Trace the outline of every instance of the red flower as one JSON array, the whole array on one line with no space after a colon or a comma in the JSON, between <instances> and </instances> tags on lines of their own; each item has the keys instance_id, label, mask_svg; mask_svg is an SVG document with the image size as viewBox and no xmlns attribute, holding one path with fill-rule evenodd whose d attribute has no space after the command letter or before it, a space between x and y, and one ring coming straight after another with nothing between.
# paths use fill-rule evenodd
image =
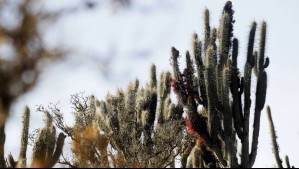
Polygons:
<instances>
[{"instance_id":1,"label":"red flower","mask_svg":"<svg viewBox=\"0 0 299 169\"><path fill-rule=\"evenodd\" d=\"M191 123L187 117L185 119L185 123L189 133L193 135L198 135L197 131L194 130Z\"/></svg>"},{"instance_id":2,"label":"red flower","mask_svg":"<svg viewBox=\"0 0 299 169\"><path fill-rule=\"evenodd\" d=\"M169 77L169 82L170 82L174 92L176 93L177 91L177 81L171 77Z\"/></svg>"}]
</instances>

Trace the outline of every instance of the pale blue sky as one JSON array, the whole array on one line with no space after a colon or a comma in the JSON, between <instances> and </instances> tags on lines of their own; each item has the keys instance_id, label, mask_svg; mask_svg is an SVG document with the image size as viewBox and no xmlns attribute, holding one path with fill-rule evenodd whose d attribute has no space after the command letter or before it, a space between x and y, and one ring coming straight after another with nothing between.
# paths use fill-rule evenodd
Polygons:
<instances>
[{"instance_id":1,"label":"pale blue sky","mask_svg":"<svg viewBox=\"0 0 299 169\"><path fill-rule=\"evenodd\" d=\"M155 0L136 1L129 9L113 12L105 1L101 0L102 4L98 10L80 13L65 18L51 28L50 32L46 35L49 45L61 45L75 51L70 60L49 66L38 84L32 91L18 100L12 111L12 116L7 130L14 131L12 135L8 132L6 148L17 155L15 144L19 143L20 133L20 125L15 126L15 122L21 122L21 113L26 103L34 110L36 105L41 104L47 105L51 102L60 101L60 106L67 114L70 110L69 99L71 94L84 91L88 94L94 94L102 100L108 91L114 92L117 87L126 87L129 81L139 77L143 84L148 78L148 71L151 63L155 63L159 72L170 69L169 59L171 46L174 46L183 53L191 48L191 39L193 32L197 32L202 39L203 23L203 10L207 7L211 14L211 26L218 26L221 13L225 0L186 0L182 1L168 0L159 1ZM232 0L235 11L235 30L234 34L240 41L239 64L243 66L246 55L247 39L250 25L254 19L258 24L263 20L267 21L268 26L266 55L270 58L270 66L267 70L269 77L267 103L271 106L278 136L282 156L289 154L292 165L299 166L299 129L298 125L299 113L297 106L299 91L295 89L299 84L299 69L298 65L299 59L299 10L299 1L293 0L273 0L269 1L263 0ZM265 112L262 113L261 134L258 155L256 166L267 167L272 167L275 163L270 144L270 136ZM104 78L100 66L99 59L113 57L111 65L104 69L113 75ZM54 8L80 1L61 0L63 1L44 1L48 8ZM42 125L40 121L42 115L34 113L32 123L32 129Z\"/></svg>"}]
</instances>

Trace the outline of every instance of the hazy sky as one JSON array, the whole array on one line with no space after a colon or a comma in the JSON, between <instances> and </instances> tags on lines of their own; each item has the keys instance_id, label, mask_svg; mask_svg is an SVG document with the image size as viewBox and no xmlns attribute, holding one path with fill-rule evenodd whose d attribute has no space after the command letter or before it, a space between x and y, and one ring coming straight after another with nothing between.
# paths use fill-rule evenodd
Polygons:
<instances>
[{"instance_id":1,"label":"hazy sky","mask_svg":"<svg viewBox=\"0 0 299 169\"><path fill-rule=\"evenodd\" d=\"M57 25L53 25L50 32L46 35L49 45L61 45L69 49L74 49L75 53L70 59L63 62L58 62L48 67L35 88L29 93L20 98L16 103L12 111L12 116L7 127L7 137L6 152L11 151L16 157L21 133L21 126L16 124L21 124L21 115L24 105L28 104L33 111L31 130L42 125L42 115L35 112L36 106L40 104L47 105L51 102L55 103L60 102L60 106L67 115L71 111L69 101L71 94L85 91L86 94L94 94L102 100L109 90L112 94L118 87L125 88L129 82L137 77L144 83L148 80L149 70L151 63L155 63L159 74L163 70L170 70L169 58L170 54L170 47L174 46L183 53L191 48L191 39L193 32L197 32L202 39L203 31L203 12L206 7L210 10L211 27L218 26L221 13L225 1L221 0L185 0L181 1L169 0L160 1L156 0L135 0L131 7L117 11L112 11L104 0L97 10L80 13L63 18ZM239 64L243 66L246 56L247 41L250 25L255 20L258 24L265 20L268 26L266 52L266 56L270 57L270 65L267 70L269 77L267 104L271 106L277 132L282 157L287 153L293 165L299 166L299 129L298 125L299 117L299 111L296 105L298 101L299 91L295 89L299 84L299 70L298 66L299 58L298 42L299 36L299 14L298 10L299 1L293 0L273 0L269 1L263 0L233 0L233 6L235 13L234 35L240 40L239 59ZM274 157L271 150L269 129L266 115L264 110L262 116L258 155L255 166L270 167L275 164ZM45 1L45 8L55 8L69 5L80 1L64 0L60 1ZM102 59L107 60L107 66L100 64Z\"/></svg>"}]
</instances>

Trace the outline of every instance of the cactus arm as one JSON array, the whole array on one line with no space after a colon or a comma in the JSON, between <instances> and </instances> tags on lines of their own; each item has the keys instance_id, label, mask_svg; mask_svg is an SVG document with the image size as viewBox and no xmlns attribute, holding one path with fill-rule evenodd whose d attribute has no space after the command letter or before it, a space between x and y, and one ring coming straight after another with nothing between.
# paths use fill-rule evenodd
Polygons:
<instances>
[{"instance_id":1,"label":"cactus arm","mask_svg":"<svg viewBox=\"0 0 299 169\"><path fill-rule=\"evenodd\" d=\"M145 114L142 121L143 121L143 125L145 140L145 144L148 149L152 149L152 147L153 141L151 137L154 127L154 123L156 116L157 99L157 95L156 91L150 91L150 89L148 89L147 93L145 96L145 101L147 105L148 106L144 107Z\"/></svg>"},{"instance_id":2,"label":"cactus arm","mask_svg":"<svg viewBox=\"0 0 299 169\"><path fill-rule=\"evenodd\" d=\"M260 45L259 52L259 58L258 62L259 61L258 65L259 71L263 72L264 68L265 58L265 52L266 36L266 32L267 26L265 21L262 22L261 31L260 38L259 47Z\"/></svg>"},{"instance_id":3,"label":"cactus arm","mask_svg":"<svg viewBox=\"0 0 299 169\"><path fill-rule=\"evenodd\" d=\"M254 163L256 158L258 145L258 141L260 126L260 122L261 112L263 108L265 101L267 85L267 76L266 72L263 72L260 79L258 79L256 95L256 106L255 110L253 132L252 145L250 157L250 166L253 166Z\"/></svg>"},{"instance_id":4,"label":"cactus arm","mask_svg":"<svg viewBox=\"0 0 299 169\"><path fill-rule=\"evenodd\" d=\"M219 62L217 66L217 88L219 103L221 106L222 110L220 109L223 117L224 131L225 136L221 139L224 139L225 146L224 151L225 149L225 157L227 161L227 167L231 167L233 162L233 149L232 136L233 132L232 125L232 113L230 108L229 95L229 89L231 69L231 62L229 59L228 61L230 49L232 45L232 41L231 40L233 36L233 15L234 11L232 10L232 6L231 2L227 2L224 8L222 17L220 23L219 33L218 37L219 43Z\"/></svg>"},{"instance_id":5,"label":"cactus arm","mask_svg":"<svg viewBox=\"0 0 299 169\"><path fill-rule=\"evenodd\" d=\"M255 111L253 135L252 140L252 144L250 156L250 162L249 160L250 167L252 167L255 161L257 154L258 139L259 135L260 125L260 120L261 112L264 107L265 102L266 98L267 86L267 74L264 70L264 60L266 37L266 24L267 23L263 22L261 27L260 40L259 59L258 76L256 94L256 106Z\"/></svg>"},{"instance_id":6,"label":"cactus arm","mask_svg":"<svg viewBox=\"0 0 299 169\"><path fill-rule=\"evenodd\" d=\"M204 51L206 51L207 50L209 45L210 45L210 25L209 10L207 9L205 9L204 16L204 40L205 41L204 46Z\"/></svg>"},{"instance_id":7,"label":"cactus arm","mask_svg":"<svg viewBox=\"0 0 299 169\"><path fill-rule=\"evenodd\" d=\"M219 128L219 125L217 117L216 106L215 106L217 103L217 95L215 81L216 74L214 66L216 65L214 57L216 51L214 51L212 46L210 46L207 51L206 56L206 68L205 72L206 82L206 87L208 102L208 128L210 132L211 137L215 139L217 136L217 132Z\"/></svg>"},{"instance_id":8,"label":"cactus arm","mask_svg":"<svg viewBox=\"0 0 299 169\"><path fill-rule=\"evenodd\" d=\"M204 71L205 69L202 58L202 43L200 40L199 42L198 35L195 33L194 32L192 44L193 50L193 55L195 62L197 70L198 79L198 83L199 85L202 102L203 106L206 107L207 107L207 100L206 91L205 80Z\"/></svg>"},{"instance_id":9,"label":"cactus arm","mask_svg":"<svg viewBox=\"0 0 299 169\"><path fill-rule=\"evenodd\" d=\"M182 104L186 104L187 102L187 96L185 92L183 76L179 68L178 59L180 55L179 56L179 51L173 47L171 49L171 57L173 66L173 70L174 78L172 83L174 83L173 86L174 84L176 88L175 91L177 94L179 100Z\"/></svg>"},{"instance_id":10,"label":"cactus arm","mask_svg":"<svg viewBox=\"0 0 299 169\"><path fill-rule=\"evenodd\" d=\"M249 162L249 131L250 117L251 97L251 83L252 73L252 69L254 65L253 59L253 52L255 36L256 28L256 22L253 22L251 28L249 35L249 39L247 53L247 61L245 65L244 76L244 120L243 127L244 131L243 135L242 152L242 166L244 167L248 167L247 165Z\"/></svg>"},{"instance_id":11,"label":"cactus arm","mask_svg":"<svg viewBox=\"0 0 299 169\"><path fill-rule=\"evenodd\" d=\"M279 154L279 147L277 142L277 138L275 128L272 117L271 110L269 106L267 106L267 113L269 124L270 132L271 136L272 146L273 152L275 157L276 163L279 168L283 168L282 161Z\"/></svg>"},{"instance_id":12,"label":"cactus arm","mask_svg":"<svg viewBox=\"0 0 299 169\"><path fill-rule=\"evenodd\" d=\"M170 93L170 84L169 82L170 74L171 73L167 72L168 73L162 72L160 76L159 93L159 99L158 113L157 117L158 121L158 125L160 125L164 124L165 120L166 120L165 115L166 112L165 111L164 107L165 101L169 95Z\"/></svg>"},{"instance_id":13,"label":"cactus arm","mask_svg":"<svg viewBox=\"0 0 299 169\"><path fill-rule=\"evenodd\" d=\"M23 115L23 122L22 120L23 125L21 141L21 146L19 154L19 157L18 166L22 168L26 167L26 156L28 141L29 127L30 115L30 111L28 107L26 105Z\"/></svg>"},{"instance_id":14,"label":"cactus arm","mask_svg":"<svg viewBox=\"0 0 299 169\"><path fill-rule=\"evenodd\" d=\"M187 97L191 97L195 99L196 100L198 104L202 104L202 100L201 99L197 88L198 86L197 82L198 82L197 78L194 74L194 70L193 60L192 62L191 57L189 51L187 51L186 54L186 69L184 71L184 87L185 93ZM194 85L197 84L197 86Z\"/></svg>"},{"instance_id":15,"label":"cactus arm","mask_svg":"<svg viewBox=\"0 0 299 169\"><path fill-rule=\"evenodd\" d=\"M233 134L233 123L232 112L230 106L229 97L229 93L230 73L230 69L231 65L229 63L231 62L228 62L228 63L224 70L223 71L223 100L224 106L223 104L224 109L223 109L225 113L223 114L224 116L224 131L225 135L224 139L225 143L225 149L227 160L227 167L231 168L233 165L233 158L234 154L233 147L234 146L233 139L234 135Z\"/></svg>"},{"instance_id":16,"label":"cactus arm","mask_svg":"<svg viewBox=\"0 0 299 169\"><path fill-rule=\"evenodd\" d=\"M192 168L200 168L201 164L201 153L198 147L196 146L195 146L192 151L190 155L191 157L192 158L188 157L191 159L192 164Z\"/></svg>"},{"instance_id":17,"label":"cactus arm","mask_svg":"<svg viewBox=\"0 0 299 169\"><path fill-rule=\"evenodd\" d=\"M243 131L242 154L242 158L241 163L242 167L246 168L249 166L247 166L249 162L249 133L250 115L250 108L251 102L250 98L251 88L251 76L252 70L249 63L246 63L245 68L244 87L244 114Z\"/></svg>"},{"instance_id":18,"label":"cactus arm","mask_svg":"<svg viewBox=\"0 0 299 169\"><path fill-rule=\"evenodd\" d=\"M156 88L157 90L157 83L156 70L156 66L153 64L152 63L150 74L150 80L151 78L150 83L151 88L155 90Z\"/></svg>"},{"instance_id":19,"label":"cactus arm","mask_svg":"<svg viewBox=\"0 0 299 169\"><path fill-rule=\"evenodd\" d=\"M206 87L208 102L208 110L207 108L208 114L208 128L211 140L211 142L206 142L209 144L208 146L213 148L217 157L220 162L222 166L226 166L226 163L223 157L223 153L222 153L220 141L218 138L219 131L221 130L220 125L219 113L217 110L217 104L218 104L216 87L215 80L216 74L215 67L217 59L215 59L216 55L215 47L212 45L207 49L206 58L206 65L205 72L206 82Z\"/></svg>"},{"instance_id":20,"label":"cactus arm","mask_svg":"<svg viewBox=\"0 0 299 169\"><path fill-rule=\"evenodd\" d=\"M62 133L60 133L57 139L56 144L56 148L54 152L54 153L50 159L48 165L47 163L48 167L49 168L55 167L54 166L58 161L62 153L65 139L67 137Z\"/></svg>"},{"instance_id":21,"label":"cactus arm","mask_svg":"<svg viewBox=\"0 0 299 169\"><path fill-rule=\"evenodd\" d=\"M232 110L234 122L235 129L238 136L242 141L243 137L243 126L242 124L243 120L243 116L242 103L240 97L241 94L243 94L239 92L240 84L239 71L237 66L238 50L239 43L237 39L235 38L233 41L232 61L231 80L231 84L230 89L232 94L233 100Z\"/></svg>"},{"instance_id":22,"label":"cactus arm","mask_svg":"<svg viewBox=\"0 0 299 169\"><path fill-rule=\"evenodd\" d=\"M45 165L45 161L46 151L45 153L46 147L44 138L47 133L45 129L42 129L38 135L33 150L31 166L31 168L43 167L44 163Z\"/></svg>"}]
</instances>

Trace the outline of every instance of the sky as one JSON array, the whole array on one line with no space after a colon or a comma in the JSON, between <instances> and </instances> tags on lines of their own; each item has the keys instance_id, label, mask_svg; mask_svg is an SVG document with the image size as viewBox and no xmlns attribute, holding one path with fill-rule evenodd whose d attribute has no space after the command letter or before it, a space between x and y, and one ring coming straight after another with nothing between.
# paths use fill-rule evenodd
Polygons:
<instances>
[{"instance_id":1,"label":"sky","mask_svg":"<svg viewBox=\"0 0 299 169\"><path fill-rule=\"evenodd\" d=\"M73 51L69 58L47 66L38 83L31 91L18 99L14 105L6 128L7 134L6 153L11 152L14 156L18 155L18 150L21 134L21 122L22 112L26 104L32 109L31 130L42 127L42 114L35 111L37 105L41 104L46 106L52 103L58 103L68 119L72 122L70 99L70 95L84 91L87 95L93 94L99 99L103 99L108 92L114 93L117 88L126 88L129 82L138 77L143 85L149 78L149 69L152 62L156 64L158 74L164 70L171 70L169 59L170 55L170 49L173 45L182 53L191 49L191 37L194 32L198 33L201 39L203 35L203 12L206 7L210 10L211 27L218 27L223 5L226 1L220 0L184 0L180 1L170 0L133 0L133 4L128 8L116 11L109 8L107 1L99 0L101 5L95 10L80 12L67 16L58 21L45 35L48 46L58 45ZM283 1L275 0L268 1L264 0L232 0L235 13L234 35L238 38L240 43L239 56L239 65L243 65L246 58L247 39L252 21L256 21L259 26L264 19L267 23L266 56L270 58L270 65L268 69L268 91L266 104L271 107L279 142L281 156L289 155L291 164L299 167L299 157L298 153L299 147L299 112L297 108L299 91L295 89L299 84L299 70L298 66L299 58L298 41L299 14L298 9L299 1L293 0L287 0ZM261 126L258 154L255 167L272 167L275 163L273 156L266 112L262 111ZM45 1L42 7L46 9L54 9L71 5L80 1L62 0L60 1Z\"/></svg>"}]
</instances>

